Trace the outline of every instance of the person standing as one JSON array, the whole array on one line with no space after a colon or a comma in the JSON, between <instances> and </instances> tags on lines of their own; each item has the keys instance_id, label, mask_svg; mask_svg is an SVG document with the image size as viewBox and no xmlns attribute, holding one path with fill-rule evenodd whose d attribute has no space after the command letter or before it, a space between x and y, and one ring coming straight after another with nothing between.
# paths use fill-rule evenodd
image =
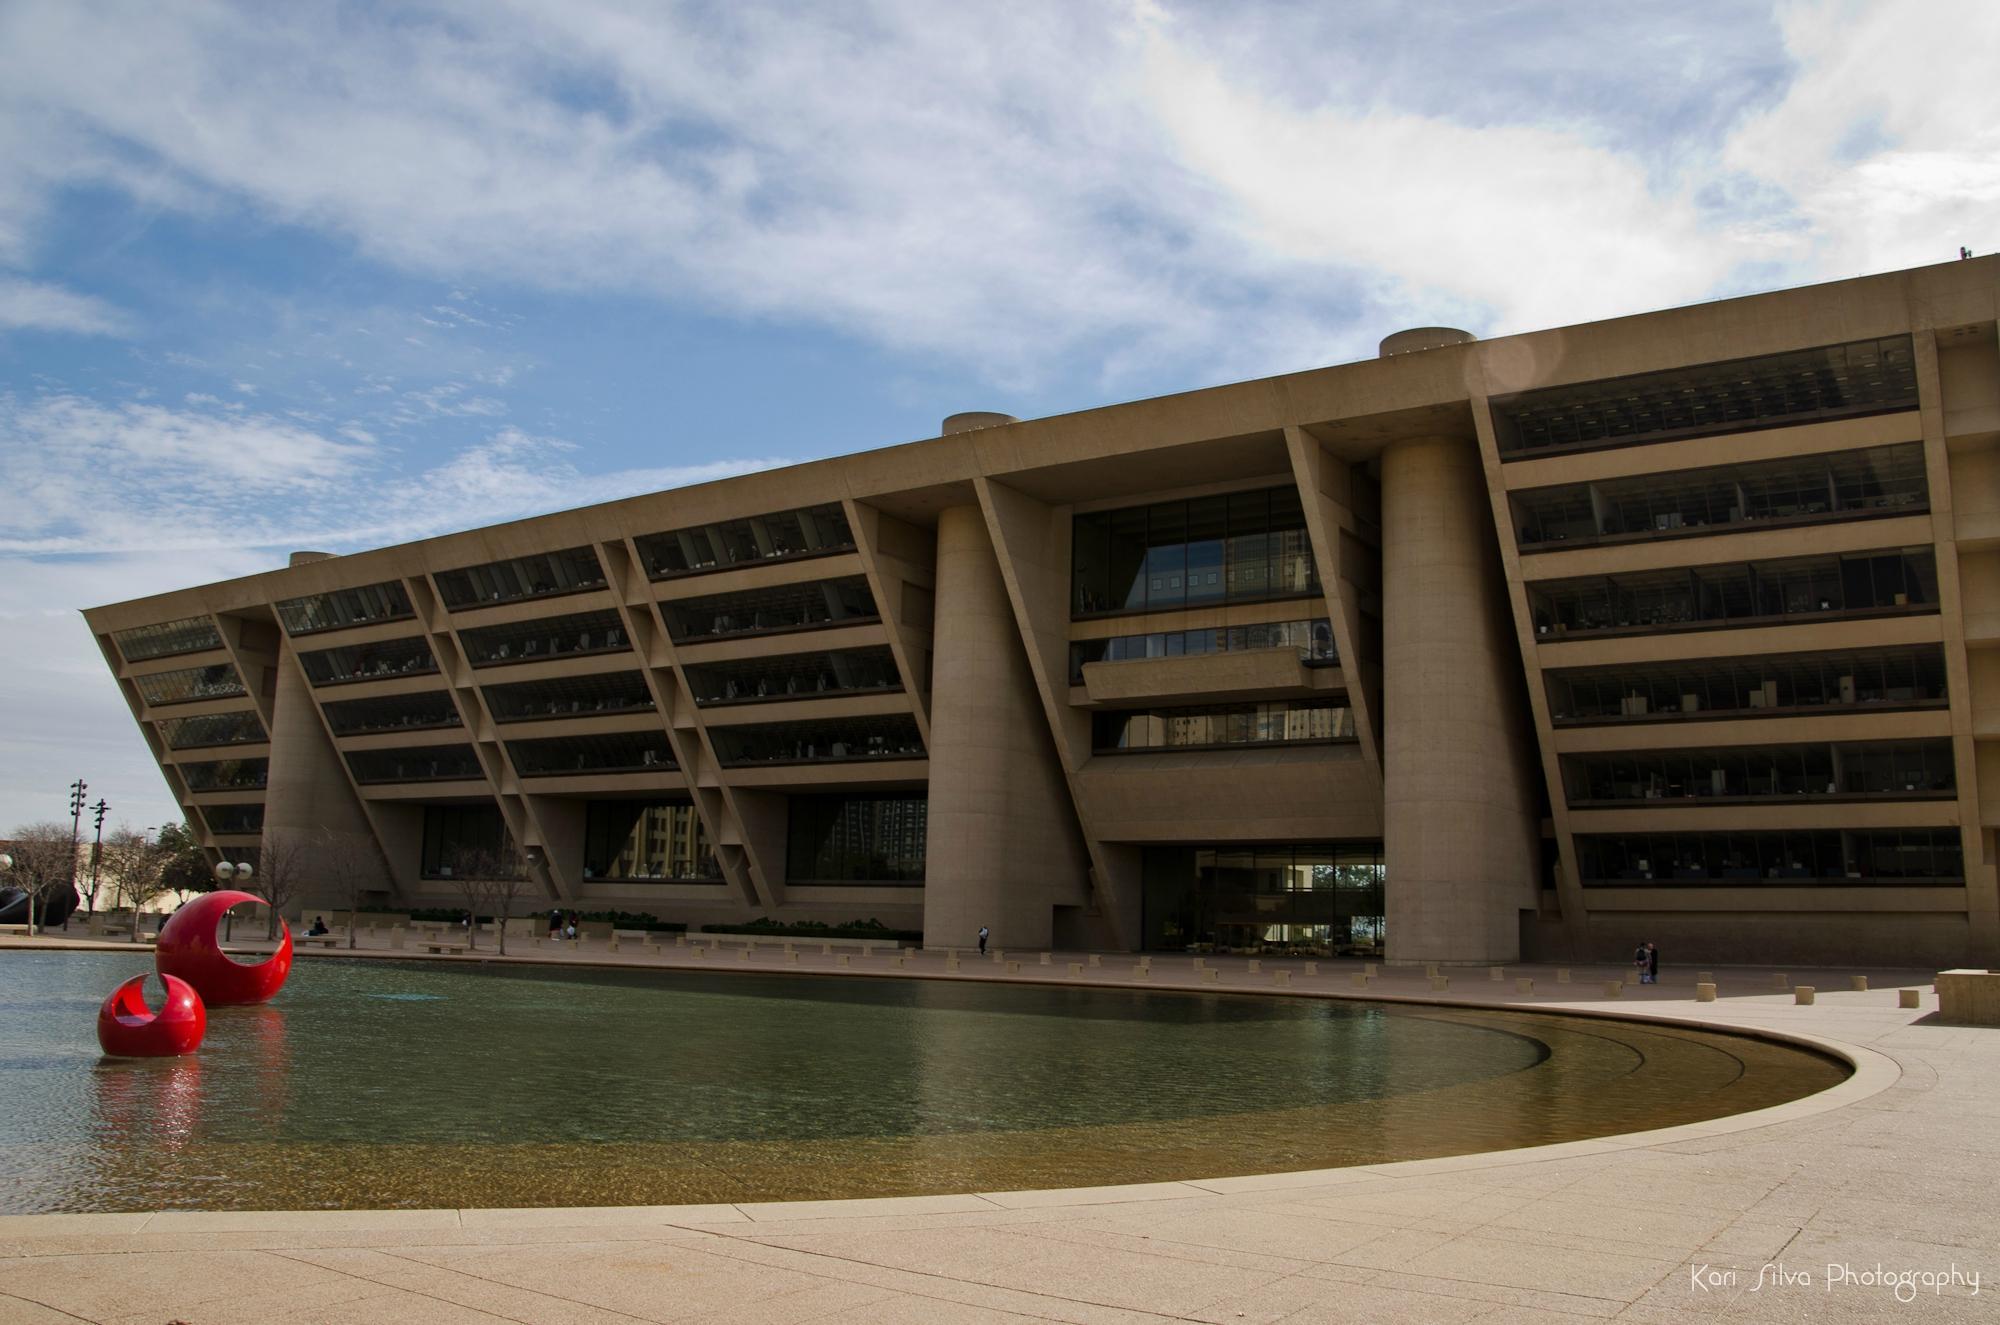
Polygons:
<instances>
[{"instance_id":1,"label":"person standing","mask_svg":"<svg viewBox=\"0 0 2000 1325\"><path fill-rule=\"evenodd\" d=\"M1647 983L1658 984L1659 962L1659 951L1657 945L1649 940L1646 945L1648 960L1648 974Z\"/></svg>"},{"instance_id":2,"label":"person standing","mask_svg":"<svg viewBox=\"0 0 2000 1325\"><path fill-rule=\"evenodd\" d=\"M557 940L561 935L563 924L563 914L561 910L552 908L549 914L548 938Z\"/></svg>"},{"instance_id":3,"label":"person standing","mask_svg":"<svg viewBox=\"0 0 2000 1325\"><path fill-rule=\"evenodd\" d=\"M989 928L983 925L978 930L977 939L979 952L982 956L986 954L989 935Z\"/></svg>"},{"instance_id":4,"label":"person standing","mask_svg":"<svg viewBox=\"0 0 2000 1325\"><path fill-rule=\"evenodd\" d=\"M1647 942L1642 941L1634 950L1633 962L1638 983L1642 984L1649 983L1650 961Z\"/></svg>"}]
</instances>

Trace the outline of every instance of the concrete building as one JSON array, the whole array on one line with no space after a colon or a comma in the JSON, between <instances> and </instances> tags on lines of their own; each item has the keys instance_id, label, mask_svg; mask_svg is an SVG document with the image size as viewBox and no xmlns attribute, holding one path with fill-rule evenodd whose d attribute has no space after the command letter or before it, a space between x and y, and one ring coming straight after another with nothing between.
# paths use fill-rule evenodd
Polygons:
<instances>
[{"instance_id":1,"label":"concrete building","mask_svg":"<svg viewBox=\"0 0 2000 1325\"><path fill-rule=\"evenodd\" d=\"M248 854L266 833L343 836L380 846L379 901L448 903L454 854L508 834L529 850L537 902L690 921L875 918L959 945L985 923L999 945L1139 948L1290 943L1448 962L1617 957L1651 937L1676 961L2000 962L1995 830L2000 814L2000 260L1986 258L1481 342L1442 328L1390 336L1379 359L1038 420L953 415L938 438L352 555L298 554L286 568L85 613L176 797L215 852Z\"/></svg>"}]
</instances>

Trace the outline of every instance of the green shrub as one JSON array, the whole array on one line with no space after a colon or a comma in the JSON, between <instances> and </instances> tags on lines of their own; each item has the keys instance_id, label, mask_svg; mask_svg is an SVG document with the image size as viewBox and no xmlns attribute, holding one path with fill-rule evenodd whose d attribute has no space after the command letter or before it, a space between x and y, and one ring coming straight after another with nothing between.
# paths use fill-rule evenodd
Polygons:
<instances>
[{"instance_id":1,"label":"green shrub","mask_svg":"<svg viewBox=\"0 0 2000 1325\"><path fill-rule=\"evenodd\" d=\"M721 934L744 934L815 938L841 938L888 941L922 941L921 931L891 929L875 918L845 922L837 925L816 921L777 922L765 916L752 921L736 924L710 924L702 926L702 932Z\"/></svg>"}]
</instances>

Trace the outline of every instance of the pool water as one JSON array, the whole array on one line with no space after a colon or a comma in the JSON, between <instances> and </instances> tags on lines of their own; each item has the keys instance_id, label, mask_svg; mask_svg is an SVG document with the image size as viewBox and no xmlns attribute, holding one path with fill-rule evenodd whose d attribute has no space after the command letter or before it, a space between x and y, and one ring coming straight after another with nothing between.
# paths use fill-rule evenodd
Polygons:
<instances>
[{"instance_id":1,"label":"pool water","mask_svg":"<svg viewBox=\"0 0 2000 1325\"><path fill-rule=\"evenodd\" d=\"M1847 1069L1820 1055L1747 1038L1594 1019L1328 1000L885 979L614 971L315 958L300 962L280 996L262 1008L213 1008L203 1049L181 1060L105 1060L94 1042L95 1008L111 987L147 966L146 954L0 952L0 1212L654 1204L820 1198L1105 1184L1338 1166L1512 1147L1664 1126L1764 1107L1832 1086Z\"/></svg>"}]
</instances>

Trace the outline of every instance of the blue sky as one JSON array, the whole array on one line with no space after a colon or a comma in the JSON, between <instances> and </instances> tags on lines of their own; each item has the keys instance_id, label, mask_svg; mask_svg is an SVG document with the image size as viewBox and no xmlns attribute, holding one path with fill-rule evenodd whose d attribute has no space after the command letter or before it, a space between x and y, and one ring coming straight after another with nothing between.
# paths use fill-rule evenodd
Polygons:
<instances>
[{"instance_id":1,"label":"blue sky","mask_svg":"<svg viewBox=\"0 0 2000 1325\"><path fill-rule=\"evenodd\" d=\"M581 0L286 5L0 0L0 783L0 829L61 812L66 784L80 774L113 803L112 823L153 824L175 812L75 609L268 567L298 546L346 550L931 434L943 414L974 407L1037 415L1363 357L1387 331L1436 321L1496 334L1933 261L1995 245L2000 204L2000 6L1967 3L1181 4L1150 0L949 6L896 0L817 6Z\"/></svg>"}]
</instances>

